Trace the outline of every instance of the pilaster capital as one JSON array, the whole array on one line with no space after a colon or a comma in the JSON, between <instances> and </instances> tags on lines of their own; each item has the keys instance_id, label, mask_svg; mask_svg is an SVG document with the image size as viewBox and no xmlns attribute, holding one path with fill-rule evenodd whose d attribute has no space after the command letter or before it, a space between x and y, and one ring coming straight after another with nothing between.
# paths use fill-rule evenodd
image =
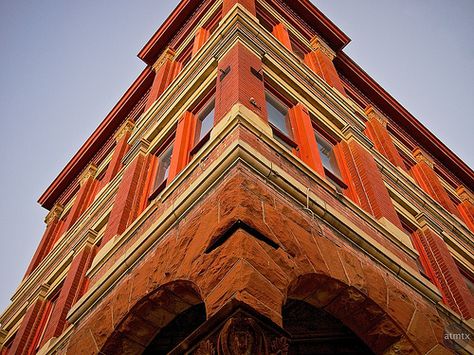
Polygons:
<instances>
[{"instance_id":1,"label":"pilaster capital","mask_svg":"<svg viewBox=\"0 0 474 355\"><path fill-rule=\"evenodd\" d=\"M82 172L79 178L79 180L81 187L89 178L93 178L95 177L97 172L97 168L95 164L89 164L87 168Z\"/></svg>"},{"instance_id":2,"label":"pilaster capital","mask_svg":"<svg viewBox=\"0 0 474 355\"><path fill-rule=\"evenodd\" d=\"M460 185L456 190L458 195L462 202L468 202L474 205L474 197L472 193L464 186Z\"/></svg>"},{"instance_id":3,"label":"pilaster capital","mask_svg":"<svg viewBox=\"0 0 474 355\"><path fill-rule=\"evenodd\" d=\"M153 71L158 72L161 67L167 62L165 61L172 61L175 57L176 53L175 50L170 47L167 47L157 60L153 65L152 67Z\"/></svg>"},{"instance_id":4,"label":"pilaster capital","mask_svg":"<svg viewBox=\"0 0 474 355\"><path fill-rule=\"evenodd\" d=\"M311 47L314 51L319 50L323 52L324 54L328 56L331 61L336 57L336 53L330 48L328 44L327 44L321 39L317 36L314 36L310 42L311 46Z\"/></svg>"},{"instance_id":5,"label":"pilaster capital","mask_svg":"<svg viewBox=\"0 0 474 355\"><path fill-rule=\"evenodd\" d=\"M421 230L429 229L430 230L441 236L443 232L443 231L442 227L435 222L435 220L430 217L430 216L423 212L421 212L415 217L418 223Z\"/></svg>"},{"instance_id":6,"label":"pilaster capital","mask_svg":"<svg viewBox=\"0 0 474 355\"><path fill-rule=\"evenodd\" d=\"M38 287L29 299L28 302L29 305L33 304L37 301L44 301L48 292L50 287L48 284L44 283L38 286Z\"/></svg>"},{"instance_id":7,"label":"pilaster capital","mask_svg":"<svg viewBox=\"0 0 474 355\"><path fill-rule=\"evenodd\" d=\"M46 216L44 222L45 220L46 225L48 226L54 221L59 219L64 209L64 207L60 204L55 204L53 207Z\"/></svg>"},{"instance_id":8,"label":"pilaster capital","mask_svg":"<svg viewBox=\"0 0 474 355\"><path fill-rule=\"evenodd\" d=\"M365 110L365 112L369 120L376 120L380 122L385 128L387 127L388 119L383 113L371 105L369 105Z\"/></svg>"},{"instance_id":9,"label":"pilaster capital","mask_svg":"<svg viewBox=\"0 0 474 355\"><path fill-rule=\"evenodd\" d=\"M128 133L131 133L133 130L135 125L133 121L129 119L127 119L120 127L117 131L114 136L115 141L118 142Z\"/></svg>"},{"instance_id":10,"label":"pilaster capital","mask_svg":"<svg viewBox=\"0 0 474 355\"><path fill-rule=\"evenodd\" d=\"M421 148L417 147L412 152L414 157L418 163L423 162L425 163L432 168L434 167L434 161L429 157L427 153L422 150Z\"/></svg>"}]
</instances>

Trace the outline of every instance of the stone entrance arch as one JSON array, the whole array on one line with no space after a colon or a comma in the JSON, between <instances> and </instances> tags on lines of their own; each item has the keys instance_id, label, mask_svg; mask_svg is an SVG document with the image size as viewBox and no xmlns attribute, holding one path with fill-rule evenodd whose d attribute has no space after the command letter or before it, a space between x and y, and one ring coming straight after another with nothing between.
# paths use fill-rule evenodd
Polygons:
<instances>
[{"instance_id":1,"label":"stone entrance arch","mask_svg":"<svg viewBox=\"0 0 474 355\"><path fill-rule=\"evenodd\" d=\"M141 299L128 313L120 322L102 347L99 353L108 355L117 354L142 354L150 343L155 340L156 336L164 329L175 319L188 310L203 303L200 293L195 284L189 281L180 280L171 282L161 286ZM203 321L205 321L205 310L203 306L204 317Z\"/></svg>"}]
</instances>

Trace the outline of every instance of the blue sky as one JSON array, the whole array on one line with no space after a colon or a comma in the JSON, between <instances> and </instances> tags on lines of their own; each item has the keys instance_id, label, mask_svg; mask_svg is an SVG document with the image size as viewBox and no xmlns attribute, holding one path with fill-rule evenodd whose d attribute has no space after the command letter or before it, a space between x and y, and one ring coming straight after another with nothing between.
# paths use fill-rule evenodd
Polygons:
<instances>
[{"instance_id":1,"label":"blue sky","mask_svg":"<svg viewBox=\"0 0 474 355\"><path fill-rule=\"evenodd\" d=\"M145 66L135 55L176 5L178 0L157 1L145 0L89 0L75 1L53 0L0 0L0 101L2 136L0 143L1 172L0 177L0 278L0 312L7 306L24 273L44 230L43 219L47 212L35 202L105 116ZM474 46L472 42L474 6L473 0L357 0L313 0L315 4L354 41L344 50L389 92L449 147L472 167L474 161L472 135L474 128L473 78Z\"/></svg>"}]
</instances>

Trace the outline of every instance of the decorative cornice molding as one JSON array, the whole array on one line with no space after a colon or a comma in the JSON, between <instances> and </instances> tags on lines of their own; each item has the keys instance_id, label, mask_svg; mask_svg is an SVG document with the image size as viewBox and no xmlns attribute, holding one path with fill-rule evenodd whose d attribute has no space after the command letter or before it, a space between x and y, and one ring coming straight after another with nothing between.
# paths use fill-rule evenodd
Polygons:
<instances>
[{"instance_id":1,"label":"decorative cornice molding","mask_svg":"<svg viewBox=\"0 0 474 355\"><path fill-rule=\"evenodd\" d=\"M114 136L115 141L118 142L128 133L132 133L135 125L133 121L131 119L127 119L117 131Z\"/></svg>"},{"instance_id":2,"label":"decorative cornice molding","mask_svg":"<svg viewBox=\"0 0 474 355\"><path fill-rule=\"evenodd\" d=\"M434 161L428 156L426 152L424 152L421 148L417 147L413 150L413 155L416 160L418 163L423 162L425 163L432 168L434 168Z\"/></svg>"},{"instance_id":3,"label":"decorative cornice molding","mask_svg":"<svg viewBox=\"0 0 474 355\"><path fill-rule=\"evenodd\" d=\"M474 197L472 193L464 186L462 186L462 185L458 187L456 191L458 195L462 202L468 202L474 205Z\"/></svg>"},{"instance_id":4,"label":"decorative cornice molding","mask_svg":"<svg viewBox=\"0 0 474 355\"><path fill-rule=\"evenodd\" d=\"M327 56L328 56L331 61L333 61L336 56L336 53L321 39L317 36L315 36L311 41L311 46L314 51L320 50L321 51Z\"/></svg>"},{"instance_id":5,"label":"decorative cornice molding","mask_svg":"<svg viewBox=\"0 0 474 355\"><path fill-rule=\"evenodd\" d=\"M153 65L152 68L154 72L156 72L167 62L165 61L170 61L174 60L176 54L175 50L169 47L168 46Z\"/></svg>"},{"instance_id":6,"label":"decorative cornice molding","mask_svg":"<svg viewBox=\"0 0 474 355\"><path fill-rule=\"evenodd\" d=\"M385 128L387 127L388 119L382 112L375 108L371 105L370 105L366 108L365 112L369 120L378 120Z\"/></svg>"},{"instance_id":7,"label":"decorative cornice molding","mask_svg":"<svg viewBox=\"0 0 474 355\"><path fill-rule=\"evenodd\" d=\"M48 226L54 221L59 219L64 209L64 207L60 204L55 204L48 214L46 215L45 220L44 220L47 226Z\"/></svg>"},{"instance_id":8,"label":"decorative cornice molding","mask_svg":"<svg viewBox=\"0 0 474 355\"><path fill-rule=\"evenodd\" d=\"M97 166L94 164L89 164L86 169L82 172L79 178L80 185L82 186L89 178L93 178L96 176L97 170Z\"/></svg>"}]
</instances>

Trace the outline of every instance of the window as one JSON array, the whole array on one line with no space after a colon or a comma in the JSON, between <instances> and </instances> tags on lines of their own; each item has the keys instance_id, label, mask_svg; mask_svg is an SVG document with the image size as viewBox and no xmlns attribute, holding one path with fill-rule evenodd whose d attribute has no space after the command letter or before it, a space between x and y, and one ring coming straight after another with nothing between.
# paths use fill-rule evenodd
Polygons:
<instances>
[{"instance_id":1,"label":"window","mask_svg":"<svg viewBox=\"0 0 474 355\"><path fill-rule=\"evenodd\" d=\"M211 130L214 124L215 108L215 100L213 99L198 113L197 132L196 136L197 140L196 144L201 141Z\"/></svg>"},{"instance_id":2,"label":"window","mask_svg":"<svg viewBox=\"0 0 474 355\"><path fill-rule=\"evenodd\" d=\"M338 164L334 152L334 144L328 139L321 134L316 130L314 130L315 137L317 142L321 160L327 179L332 183L343 190L347 189L347 185L343 182Z\"/></svg>"},{"instance_id":3,"label":"window","mask_svg":"<svg viewBox=\"0 0 474 355\"><path fill-rule=\"evenodd\" d=\"M159 192L160 192L166 187L168 180L171 162L173 150L174 133L158 150L155 154L157 158L155 178L153 184L152 192L149 198L150 201L155 198Z\"/></svg>"},{"instance_id":4,"label":"window","mask_svg":"<svg viewBox=\"0 0 474 355\"><path fill-rule=\"evenodd\" d=\"M296 149L297 145L292 139L292 131L288 116L289 106L279 99L274 95L266 91L266 103L268 118L269 123L272 129L274 138L283 145L289 150Z\"/></svg>"}]
</instances>

